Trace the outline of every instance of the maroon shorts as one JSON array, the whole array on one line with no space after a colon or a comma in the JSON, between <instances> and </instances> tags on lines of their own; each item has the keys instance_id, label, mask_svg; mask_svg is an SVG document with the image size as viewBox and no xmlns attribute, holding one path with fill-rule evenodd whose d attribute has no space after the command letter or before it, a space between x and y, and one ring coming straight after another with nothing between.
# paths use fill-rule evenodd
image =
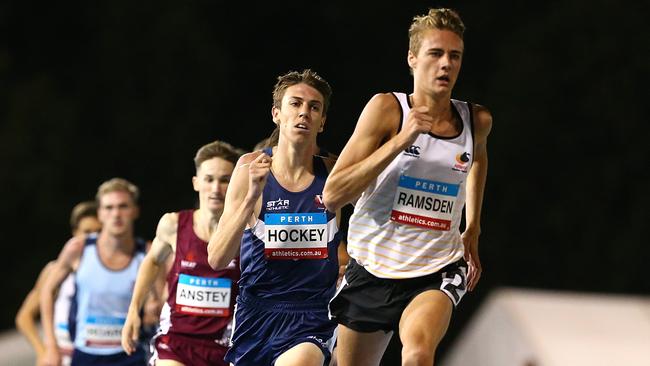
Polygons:
<instances>
[{"instance_id":1,"label":"maroon shorts","mask_svg":"<svg viewBox=\"0 0 650 366\"><path fill-rule=\"evenodd\" d=\"M173 360L181 363L187 366L227 366L230 364L223 360L228 347L219 344L213 339L194 337L180 334L170 333L157 336L154 340L156 350L152 360Z\"/></svg>"}]
</instances>

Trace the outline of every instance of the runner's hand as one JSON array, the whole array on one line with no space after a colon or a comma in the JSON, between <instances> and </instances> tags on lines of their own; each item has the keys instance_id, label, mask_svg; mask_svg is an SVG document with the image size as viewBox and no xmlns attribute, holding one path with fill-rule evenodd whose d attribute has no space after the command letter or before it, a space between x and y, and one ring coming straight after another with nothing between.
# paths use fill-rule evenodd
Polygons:
<instances>
[{"instance_id":1,"label":"runner's hand","mask_svg":"<svg viewBox=\"0 0 650 366\"><path fill-rule=\"evenodd\" d=\"M409 113L402 129L397 136L401 141L400 145L407 149L417 138L421 134L429 133L433 125L433 118L428 114L429 108L425 106L420 106L411 109Z\"/></svg>"},{"instance_id":2,"label":"runner's hand","mask_svg":"<svg viewBox=\"0 0 650 366\"><path fill-rule=\"evenodd\" d=\"M254 160L250 163L249 168L249 189L248 193L249 197L253 199L257 199L261 194L266 183L267 178L269 173L271 169L272 157L264 153L262 153Z\"/></svg>"},{"instance_id":3,"label":"runner's hand","mask_svg":"<svg viewBox=\"0 0 650 366\"><path fill-rule=\"evenodd\" d=\"M46 348L45 352L41 358L39 358L39 366L61 366L61 356L57 346L51 346Z\"/></svg>"},{"instance_id":4,"label":"runner's hand","mask_svg":"<svg viewBox=\"0 0 650 366\"><path fill-rule=\"evenodd\" d=\"M464 258L468 264L467 287L469 291L473 291L477 284L481 276L482 270L480 259L479 257L478 242L479 233L471 230L466 230L461 236L461 238L465 248Z\"/></svg>"},{"instance_id":5,"label":"runner's hand","mask_svg":"<svg viewBox=\"0 0 650 366\"><path fill-rule=\"evenodd\" d=\"M127 354L130 355L135 352L139 340L139 336L141 324L141 320L139 314L131 312L129 312L121 333L121 341L122 347Z\"/></svg>"}]
</instances>

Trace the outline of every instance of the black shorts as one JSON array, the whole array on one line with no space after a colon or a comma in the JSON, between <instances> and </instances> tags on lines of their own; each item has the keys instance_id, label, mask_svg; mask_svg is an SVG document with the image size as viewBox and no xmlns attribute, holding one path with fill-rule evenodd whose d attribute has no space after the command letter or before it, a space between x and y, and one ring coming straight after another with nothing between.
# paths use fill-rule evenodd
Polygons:
<instances>
[{"instance_id":1,"label":"black shorts","mask_svg":"<svg viewBox=\"0 0 650 366\"><path fill-rule=\"evenodd\" d=\"M361 332L374 332L380 330L387 332L397 329L403 311L414 297L423 292L434 289L443 291L456 307L466 291L466 285L467 263L462 259L446 266L436 273L420 277L404 279L389 279L379 278L367 272L364 268L351 258L346 270L344 278L336 294L329 304L330 317L337 322L353 330Z\"/></svg>"}]
</instances>

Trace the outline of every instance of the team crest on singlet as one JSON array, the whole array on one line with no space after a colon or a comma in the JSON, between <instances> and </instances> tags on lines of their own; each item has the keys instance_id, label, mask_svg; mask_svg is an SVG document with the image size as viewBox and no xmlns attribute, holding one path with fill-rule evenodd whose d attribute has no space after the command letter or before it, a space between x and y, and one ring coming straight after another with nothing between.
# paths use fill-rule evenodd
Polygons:
<instances>
[{"instance_id":1,"label":"team crest on singlet","mask_svg":"<svg viewBox=\"0 0 650 366\"><path fill-rule=\"evenodd\" d=\"M420 153L421 147L416 145L412 145L410 146L404 150L404 154L415 158L420 158Z\"/></svg>"},{"instance_id":2,"label":"team crest on singlet","mask_svg":"<svg viewBox=\"0 0 650 366\"><path fill-rule=\"evenodd\" d=\"M469 161L470 163L470 160L471 154L467 152L462 152L464 153L458 154L455 157L454 167L453 165L452 170L458 171L463 173L467 173L470 166Z\"/></svg>"},{"instance_id":3,"label":"team crest on singlet","mask_svg":"<svg viewBox=\"0 0 650 366\"><path fill-rule=\"evenodd\" d=\"M315 205L317 209L327 210L324 204L323 198L321 194L317 194L319 195L315 195L314 202Z\"/></svg>"},{"instance_id":4,"label":"team crest on singlet","mask_svg":"<svg viewBox=\"0 0 650 366\"><path fill-rule=\"evenodd\" d=\"M194 252L189 251L191 252L187 253L185 258L181 259L180 263L182 268L187 268L192 269L196 267L197 265Z\"/></svg>"},{"instance_id":5,"label":"team crest on singlet","mask_svg":"<svg viewBox=\"0 0 650 366\"><path fill-rule=\"evenodd\" d=\"M327 258L328 254L327 241L328 243L327 221L327 217L326 213L279 213L275 214L265 214L265 254L268 259L318 259Z\"/></svg>"},{"instance_id":6,"label":"team crest on singlet","mask_svg":"<svg viewBox=\"0 0 650 366\"><path fill-rule=\"evenodd\" d=\"M434 181L402 175L399 182L391 214L391 220L401 223L434 230L449 231L451 227L453 216L455 202L459 191L459 184L451 184L442 182Z\"/></svg>"}]
</instances>

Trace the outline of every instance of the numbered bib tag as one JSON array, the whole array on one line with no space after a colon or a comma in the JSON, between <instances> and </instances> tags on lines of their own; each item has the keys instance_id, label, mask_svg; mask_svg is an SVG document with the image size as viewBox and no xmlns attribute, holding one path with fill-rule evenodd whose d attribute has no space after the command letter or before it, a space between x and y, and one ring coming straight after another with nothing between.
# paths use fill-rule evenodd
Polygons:
<instances>
[{"instance_id":1,"label":"numbered bib tag","mask_svg":"<svg viewBox=\"0 0 650 366\"><path fill-rule=\"evenodd\" d=\"M411 177L402 175L399 182L391 214L391 220L401 223L429 229L444 231L450 230L455 207L454 207L459 190L459 184L452 184Z\"/></svg>"},{"instance_id":2,"label":"numbered bib tag","mask_svg":"<svg viewBox=\"0 0 650 366\"><path fill-rule=\"evenodd\" d=\"M85 334L86 346L93 347L121 347L121 332L125 321L125 317L99 316L87 316L85 324Z\"/></svg>"},{"instance_id":3,"label":"numbered bib tag","mask_svg":"<svg viewBox=\"0 0 650 366\"><path fill-rule=\"evenodd\" d=\"M327 244L328 240L327 221L327 217L326 213L275 213L265 215L265 254L268 259L280 260L293 259L320 259L328 257L328 249Z\"/></svg>"},{"instance_id":4,"label":"numbered bib tag","mask_svg":"<svg viewBox=\"0 0 650 366\"><path fill-rule=\"evenodd\" d=\"M73 348L73 345L70 338L68 324L60 322L61 323L56 323L55 328L55 335L57 344L61 350L65 353Z\"/></svg>"},{"instance_id":5,"label":"numbered bib tag","mask_svg":"<svg viewBox=\"0 0 650 366\"><path fill-rule=\"evenodd\" d=\"M184 274L180 274L178 280L176 294L176 310L181 313L201 316L226 317L230 315L230 302L232 281L227 278L206 278Z\"/></svg>"}]
</instances>

